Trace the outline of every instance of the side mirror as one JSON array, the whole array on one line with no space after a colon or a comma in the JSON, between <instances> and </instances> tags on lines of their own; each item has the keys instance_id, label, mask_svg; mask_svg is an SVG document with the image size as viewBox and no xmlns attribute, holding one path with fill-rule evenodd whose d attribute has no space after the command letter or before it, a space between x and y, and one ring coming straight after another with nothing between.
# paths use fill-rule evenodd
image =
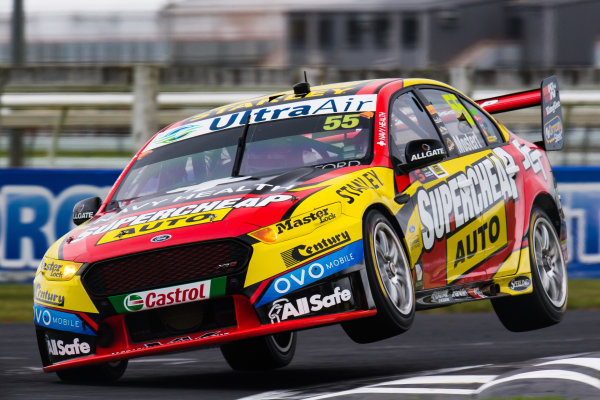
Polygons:
<instances>
[{"instance_id":1,"label":"side mirror","mask_svg":"<svg viewBox=\"0 0 600 400\"><path fill-rule=\"evenodd\" d=\"M402 165L401 168L406 171L410 171L419 168L441 161L446 156L446 152L441 142L434 139L418 139L420 140L415 140L408 143L405 149L405 154L406 164Z\"/></svg>"},{"instance_id":2,"label":"side mirror","mask_svg":"<svg viewBox=\"0 0 600 400\"><path fill-rule=\"evenodd\" d=\"M80 201L74 206L73 213L73 222L77 225L79 225L93 217L99 209L102 203L101 198L97 197L92 197Z\"/></svg>"}]
</instances>

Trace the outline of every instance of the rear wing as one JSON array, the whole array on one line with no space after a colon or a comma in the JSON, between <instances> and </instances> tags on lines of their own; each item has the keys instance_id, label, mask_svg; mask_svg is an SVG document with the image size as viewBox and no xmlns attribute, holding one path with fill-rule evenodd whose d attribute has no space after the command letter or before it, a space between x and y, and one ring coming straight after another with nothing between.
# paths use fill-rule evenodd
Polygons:
<instances>
[{"instance_id":1,"label":"rear wing","mask_svg":"<svg viewBox=\"0 0 600 400\"><path fill-rule=\"evenodd\" d=\"M542 81L541 88L527 91L509 94L475 101L490 114L512 111L533 106L542 105L543 146L546 151L562 149L564 142L563 134L562 111L560 100L557 80L556 76L550 76Z\"/></svg>"}]
</instances>

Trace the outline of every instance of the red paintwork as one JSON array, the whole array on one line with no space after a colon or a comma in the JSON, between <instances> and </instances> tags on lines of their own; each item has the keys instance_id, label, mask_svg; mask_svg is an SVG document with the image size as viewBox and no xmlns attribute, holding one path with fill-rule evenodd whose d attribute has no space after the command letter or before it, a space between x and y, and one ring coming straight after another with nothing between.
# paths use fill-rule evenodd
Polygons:
<instances>
[{"instance_id":1,"label":"red paintwork","mask_svg":"<svg viewBox=\"0 0 600 400\"><path fill-rule=\"evenodd\" d=\"M516 110L534 106L541 104L541 93L539 89L535 89L533 90L509 94L475 101L483 108L483 109L492 114L497 113ZM484 106L485 102L490 104Z\"/></svg>"},{"instance_id":2,"label":"red paintwork","mask_svg":"<svg viewBox=\"0 0 600 400\"><path fill-rule=\"evenodd\" d=\"M208 337L201 339L178 342L146 348L141 344L133 345L140 347L120 354L100 354L101 348L97 348L97 355L60 362L43 368L44 372L51 372L67 368L79 367L124 359L189 349L200 346L218 345L226 342L253 337L273 334L286 331L300 330L312 327L342 322L353 319L369 317L376 315L377 310L366 310L335 314L282 322L277 324L265 325L260 325L252 306L244 296L234 296L236 307L236 315L239 319L237 328L222 329L220 333L228 333L225 335ZM110 325L118 330L120 338L113 345L110 349L111 353L125 350L132 345L128 343L124 323L117 321L124 319L122 315L111 318Z\"/></svg>"},{"instance_id":3,"label":"red paintwork","mask_svg":"<svg viewBox=\"0 0 600 400\"><path fill-rule=\"evenodd\" d=\"M95 246L102 234L93 235L79 241L62 245L63 258L80 262L93 262L103 259L164 247L169 247L187 243L222 238L225 231L228 237L239 237L264 226L281 221L293 205L326 187L329 180L370 166L362 165L328 170L303 181L300 179L293 191L281 191L276 193L296 196L294 200L270 204L268 213L256 208L232 209L225 220L213 222L203 229L200 224L162 232L171 233L176 232L168 242L152 243L147 235L128 238L126 243L118 241ZM250 298L243 295L233 295L237 326L218 330L221 336L211 336L150 347L130 342L123 315L115 315L101 321L111 327L115 335L114 341L110 348L97 347L95 355L64 361L43 368L47 372L124 359L225 343L230 341L329 324L376 315L377 310L373 309L291 320L278 323L261 325L253 305L275 277L272 277L251 288ZM518 201L509 201L506 207L509 246L456 282L464 283L490 279L510 253L523 247L522 238L526 230L533 201L540 193L547 193L551 183L535 178L533 171L524 172L523 156L511 143L515 139L533 149L537 147L511 135L509 141L502 147L510 154L521 169L516 179L519 187L526 187ZM392 167L387 132L389 125L388 116L391 97L404 87L404 81L395 79L370 81L354 94L378 93L374 122L374 157L371 166ZM434 267L424 269L423 289L447 286L446 253L446 238L435 243L434 250L421 256L422 264ZM541 99L540 90L501 96L493 99L479 100L478 105L490 100L496 101L483 108L490 113L499 112L540 104ZM144 145L121 174L96 216L86 226L93 226L94 222L106 215L105 208L119 185L139 155L144 152ZM236 198L264 197L273 193L242 193L236 195L218 196L179 203L175 206ZM396 193L402 193L416 178L411 174L395 174ZM137 211L121 213L120 218L174 207L173 203ZM544 168L550 178L552 173L547 158L542 157ZM170 127L183 124L186 120L174 124ZM160 340L166 342L177 337ZM199 337L201 332L190 336ZM435 250L442 248L443 252Z\"/></svg>"}]
</instances>

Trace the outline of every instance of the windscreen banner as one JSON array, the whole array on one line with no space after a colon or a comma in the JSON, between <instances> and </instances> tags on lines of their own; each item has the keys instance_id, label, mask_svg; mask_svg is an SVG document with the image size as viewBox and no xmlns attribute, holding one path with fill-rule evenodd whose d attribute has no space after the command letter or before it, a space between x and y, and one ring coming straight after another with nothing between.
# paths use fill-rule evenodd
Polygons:
<instances>
[{"instance_id":1,"label":"windscreen banner","mask_svg":"<svg viewBox=\"0 0 600 400\"><path fill-rule=\"evenodd\" d=\"M73 207L78 201L90 197L98 196L104 199L121 172L114 170L44 170L22 169L0 169L0 282L30 282L44 254L49 246L73 227L72 217ZM600 278L600 167L554 167L555 172L567 221L569 258L568 274L570 278Z\"/></svg>"}]
</instances>

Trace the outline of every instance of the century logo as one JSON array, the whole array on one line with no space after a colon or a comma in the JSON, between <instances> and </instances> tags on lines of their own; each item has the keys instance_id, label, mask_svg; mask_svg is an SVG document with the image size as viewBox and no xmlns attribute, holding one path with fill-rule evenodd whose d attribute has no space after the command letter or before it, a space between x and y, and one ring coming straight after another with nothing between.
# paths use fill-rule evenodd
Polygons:
<instances>
[{"instance_id":1,"label":"century logo","mask_svg":"<svg viewBox=\"0 0 600 400\"><path fill-rule=\"evenodd\" d=\"M317 255L325 252L339 245L350 242L350 236L347 231L335 235L328 238L324 238L318 242L306 245L302 244L297 246L282 253L281 255L285 264L288 268Z\"/></svg>"},{"instance_id":2,"label":"century logo","mask_svg":"<svg viewBox=\"0 0 600 400\"><path fill-rule=\"evenodd\" d=\"M49 290L42 289L41 284L36 284L34 288L34 296L36 301L38 302L56 306L64 306L65 296L53 293Z\"/></svg>"}]
</instances>

